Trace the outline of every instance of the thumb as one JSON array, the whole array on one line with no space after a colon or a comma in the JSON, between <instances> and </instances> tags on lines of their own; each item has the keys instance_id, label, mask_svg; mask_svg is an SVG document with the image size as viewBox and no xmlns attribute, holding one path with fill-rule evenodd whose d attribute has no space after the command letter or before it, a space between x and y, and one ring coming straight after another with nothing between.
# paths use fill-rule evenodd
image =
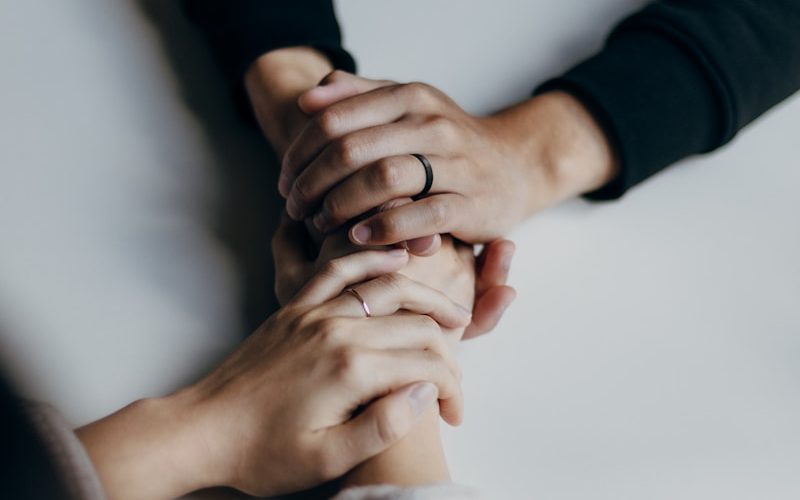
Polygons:
<instances>
[{"instance_id":1,"label":"thumb","mask_svg":"<svg viewBox=\"0 0 800 500\"><path fill-rule=\"evenodd\" d=\"M511 241L502 239L487 243L478 258L475 295L476 299L473 308L473 322L469 325L464 334L463 339L469 339L489 332L497 325L506 309L516 297L515 291L510 287L506 286L511 263L515 250L515 245Z\"/></svg>"},{"instance_id":2,"label":"thumb","mask_svg":"<svg viewBox=\"0 0 800 500\"><path fill-rule=\"evenodd\" d=\"M341 100L395 83L388 81L367 79L354 74L339 70L335 70L327 75L318 85L304 92L298 97L297 104L304 113L312 115Z\"/></svg>"},{"instance_id":3,"label":"thumb","mask_svg":"<svg viewBox=\"0 0 800 500\"><path fill-rule=\"evenodd\" d=\"M499 285L490 288L477 298L473 307L473 317L472 322L466 329L461 340L466 340L474 338L487 333L494 329L500 321L505 311L516 298L516 292L513 288L503 285Z\"/></svg>"},{"instance_id":4,"label":"thumb","mask_svg":"<svg viewBox=\"0 0 800 500\"><path fill-rule=\"evenodd\" d=\"M426 411L432 408L438 397L438 391L434 383L422 382L409 385L374 401L358 416L335 429L335 436L331 443L348 464L348 469L384 451L408 434Z\"/></svg>"}]
</instances>

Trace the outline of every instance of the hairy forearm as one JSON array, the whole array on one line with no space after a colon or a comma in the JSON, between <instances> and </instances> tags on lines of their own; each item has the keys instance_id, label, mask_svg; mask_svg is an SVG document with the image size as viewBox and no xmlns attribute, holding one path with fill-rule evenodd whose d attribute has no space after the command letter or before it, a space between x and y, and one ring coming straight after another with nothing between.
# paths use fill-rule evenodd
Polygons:
<instances>
[{"instance_id":1,"label":"hairy forearm","mask_svg":"<svg viewBox=\"0 0 800 500\"><path fill-rule=\"evenodd\" d=\"M438 407L433 407L417 425L413 431L391 448L356 467L344 479L344 487L384 484L411 486L440 483L450 479L440 436Z\"/></svg>"},{"instance_id":2,"label":"hairy forearm","mask_svg":"<svg viewBox=\"0 0 800 500\"><path fill-rule=\"evenodd\" d=\"M257 119L265 135L278 154L282 155L307 119L297 106L297 99L300 94L318 84L321 79L334 69L329 60L319 52L309 47L292 47L271 51L261 56L250 66L245 76L245 86Z\"/></svg>"}]
</instances>

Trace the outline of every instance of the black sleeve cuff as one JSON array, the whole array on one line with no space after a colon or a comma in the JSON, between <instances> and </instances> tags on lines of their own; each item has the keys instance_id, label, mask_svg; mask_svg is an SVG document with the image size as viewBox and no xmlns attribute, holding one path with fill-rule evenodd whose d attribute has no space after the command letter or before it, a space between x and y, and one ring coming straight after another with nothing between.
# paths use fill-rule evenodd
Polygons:
<instances>
[{"instance_id":1,"label":"black sleeve cuff","mask_svg":"<svg viewBox=\"0 0 800 500\"><path fill-rule=\"evenodd\" d=\"M575 67L562 76L546 82L535 90L536 95L553 90L567 91L582 101L608 135L620 168L618 176L604 187L586 195L589 199L602 200L619 198L631 187L649 177L666 166L688 156L712 150L725 140L726 133L720 119L721 107L708 76L701 64L680 42L661 32L635 30L614 33L603 51Z\"/></svg>"},{"instance_id":2,"label":"black sleeve cuff","mask_svg":"<svg viewBox=\"0 0 800 500\"><path fill-rule=\"evenodd\" d=\"M223 2L218 0L183 0L183 6L188 15L204 32L227 76L233 84L240 84L249 65L262 54L274 49L295 46L311 46L327 56L335 68L355 72L355 61L349 53L342 48L340 28L336 19L332 0L231 0Z\"/></svg>"}]
</instances>

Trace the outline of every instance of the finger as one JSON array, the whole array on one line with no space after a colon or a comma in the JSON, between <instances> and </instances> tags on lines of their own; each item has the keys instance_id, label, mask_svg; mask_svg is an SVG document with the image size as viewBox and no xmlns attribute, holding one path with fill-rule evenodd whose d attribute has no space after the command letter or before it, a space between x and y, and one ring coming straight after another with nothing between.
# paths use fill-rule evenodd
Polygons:
<instances>
[{"instance_id":1,"label":"finger","mask_svg":"<svg viewBox=\"0 0 800 500\"><path fill-rule=\"evenodd\" d=\"M348 175L345 179L327 191L321 206L313 219L314 225L323 232L331 231L348 221L393 199L418 196L425 186L426 180L425 170L418 159L408 153L403 155L384 157L351 173L342 171L342 175ZM459 161L431 154L428 158L435 171L430 192L434 194L449 191L457 191L461 186L460 180L464 173ZM315 175L310 167L303 174L298 182L307 175Z\"/></svg>"},{"instance_id":2,"label":"finger","mask_svg":"<svg viewBox=\"0 0 800 500\"><path fill-rule=\"evenodd\" d=\"M495 286L505 285L509 274L512 259L515 252L515 245L510 240L498 239L485 244L477 260L476 277L476 297L480 296L488 289Z\"/></svg>"},{"instance_id":3,"label":"finger","mask_svg":"<svg viewBox=\"0 0 800 500\"><path fill-rule=\"evenodd\" d=\"M455 149L454 145L457 140L455 126L447 119L436 117L423 119L411 118L387 124L382 124L368 128L359 129L329 142L312 161L296 172L287 174L292 185L287 202L287 213L296 220L309 215L309 211L319 204L323 195L334 186L362 168L383 158L435 151L442 153L449 153ZM418 181L412 190L412 194L417 195L424 186L424 169L416 158L409 157L417 162L416 168L380 167L392 171L387 173L413 174ZM404 166L414 165L406 158Z\"/></svg>"},{"instance_id":4,"label":"finger","mask_svg":"<svg viewBox=\"0 0 800 500\"><path fill-rule=\"evenodd\" d=\"M440 235L437 234L432 236L427 236L410 240L402 243L402 246L411 254L424 257L434 255L441 248L442 240Z\"/></svg>"},{"instance_id":5,"label":"finger","mask_svg":"<svg viewBox=\"0 0 800 500\"><path fill-rule=\"evenodd\" d=\"M377 394L385 394L415 382L431 382L437 387L440 404L440 413L445 420L452 425L461 424L463 413L463 396L458 375L453 373L443 358L434 352L409 349L394 349L392 350L377 350L362 358L363 364L355 369L349 375L352 381L347 388L342 389L348 391L348 397L352 397L353 391L363 396L362 403L366 403Z\"/></svg>"},{"instance_id":6,"label":"finger","mask_svg":"<svg viewBox=\"0 0 800 500\"><path fill-rule=\"evenodd\" d=\"M469 326L465 330L462 340L471 339L489 332L494 329L499 322L506 310L516 297L516 292L513 288L506 286L496 286L486 290L484 294L476 299L473 309L473 319Z\"/></svg>"},{"instance_id":7,"label":"finger","mask_svg":"<svg viewBox=\"0 0 800 500\"><path fill-rule=\"evenodd\" d=\"M460 226L463 217L468 217L468 207L463 196L455 193L448 193L435 195L421 199L409 204L379 213L353 226L349 231L350 240L354 243L360 245L387 245L435 234L443 234L457 231Z\"/></svg>"},{"instance_id":8,"label":"finger","mask_svg":"<svg viewBox=\"0 0 800 500\"><path fill-rule=\"evenodd\" d=\"M508 307L515 296L513 291L504 286L508 278L511 262L515 249L514 243L508 240L499 239L488 243L484 246L477 260L477 272L475 288L476 301L473 307L473 318L472 322L465 331L464 339L472 338L487 333L493 329L502 316L503 311Z\"/></svg>"},{"instance_id":9,"label":"finger","mask_svg":"<svg viewBox=\"0 0 800 500\"><path fill-rule=\"evenodd\" d=\"M452 300L442 292L397 273L383 275L352 287L358 294L345 293L325 304L319 311L322 316L365 317L365 310L363 300L372 316L389 316L401 310L430 316L441 325L448 328L466 327L471 322L471 313Z\"/></svg>"},{"instance_id":10,"label":"finger","mask_svg":"<svg viewBox=\"0 0 800 500\"><path fill-rule=\"evenodd\" d=\"M405 248L411 254L419 256L429 256L434 254L442 247L442 240L441 235L437 234L431 236L427 236L406 241L400 243L401 247ZM396 207L402 206L413 202L414 200L408 196L404 198L396 198L384 203L378 208L378 212L386 211Z\"/></svg>"},{"instance_id":11,"label":"finger","mask_svg":"<svg viewBox=\"0 0 800 500\"><path fill-rule=\"evenodd\" d=\"M341 425L329 429L326 434L325 451L331 458L332 463L344 462L341 470L333 471L333 477L343 474L357 465L389 448L409 433L422 416L436 403L438 393L435 385L425 382L411 384L372 402L363 412L353 419Z\"/></svg>"},{"instance_id":12,"label":"finger","mask_svg":"<svg viewBox=\"0 0 800 500\"><path fill-rule=\"evenodd\" d=\"M336 102L313 117L291 144L282 160L281 173L291 183L310 162L331 141L356 131L394 122L405 116L425 111L429 112L440 111L444 101L443 94L425 84L410 84L385 86Z\"/></svg>"},{"instance_id":13,"label":"finger","mask_svg":"<svg viewBox=\"0 0 800 500\"><path fill-rule=\"evenodd\" d=\"M305 282L313 269L313 263L308 254L309 242L308 234L302 224L293 222L284 215L281 223L273 236L271 243L273 261L276 271L275 291L280 304L285 304Z\"/></svg>"},{"instance_id":14,"label":"finger","mask_svg":"<svg viewBox=\"0 0 800 500\"><path fill-rule=\"evenodd\" d=\"M320 111L334 103L346 98L376 89L383 86L391 85L397 83L385 80L374 80L365 78L340 70L335 70L323 78L317 86L310 89L300 95L297 102L300 109L305 113L311 115Z\"/></svg>"},{"instance_id":15,"label":"finger","mask_svg":"<svg viewBox=\"0 0 800 500\"><path fill-rule=\"evenodd\" d=\"M357 345L373 349L408 349L427 350L435 353L442 357L453 372L460 380L461 370L453 351L449 346L438 323L429 316L409 313L400 312L391 316L379 317L372 317L365 321L356 323L353 327L340 342Z\"/></svg>"},{"instance_id":16,"label":"finger","mask_svg":"<svg viewBox=\"0 0 800 500\"><path fill-rule=\"evenodd\" d=\"M300 290L293 301L297 306L319 305L339 295L347 287L371 278L395 272L402 268L408 262L408 253L403 249L395 249L390 251L374 250L353 253L330 261Z\"/></svg>"}]
</instances>

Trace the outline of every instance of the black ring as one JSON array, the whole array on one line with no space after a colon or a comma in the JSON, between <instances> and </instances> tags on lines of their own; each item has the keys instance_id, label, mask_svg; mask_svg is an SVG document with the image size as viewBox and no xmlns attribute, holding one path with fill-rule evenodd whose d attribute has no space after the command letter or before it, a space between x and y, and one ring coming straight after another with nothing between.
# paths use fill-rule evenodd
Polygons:
<instances>
[{"instance_id":1,"label":"black ring","mask_svg":"<svg viewBox=\"0 0 800 500\"><path fill-rule=\"evenodd\" d=\"M432 188L433 180L433 172L431 164L427 158L423 154L412 153L411 155L418 159L422 164L425 170L426 179L425 184L421 192L413 198L418 199L428 194Z\"/></svg>"}]
</instances>

